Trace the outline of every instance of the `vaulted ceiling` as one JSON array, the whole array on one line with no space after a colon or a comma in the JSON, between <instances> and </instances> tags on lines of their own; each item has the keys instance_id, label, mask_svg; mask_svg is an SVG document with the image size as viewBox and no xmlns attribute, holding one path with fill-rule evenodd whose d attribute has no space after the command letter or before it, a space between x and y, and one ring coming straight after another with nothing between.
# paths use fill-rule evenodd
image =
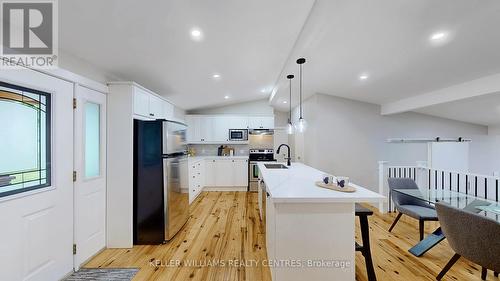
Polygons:
<instances>
[{"instance_id":1,"label":"vaulted ceiling","mask_svg":"<svg viewBox=\"0 0 500 281\"><path fill-rule=\"evenodd\" d=\"M267 98L292 49L313 4L313 0L254 0L250 1L220 0L215 1L197 0L65 0L59 2L60 49L122 79L132 80L166 97L184 110L244 101ZM201 33L199 40L193 40L190 33L198 29ZM217 79L213 78L214 73L221 76Z\"/></svg>"},{"instance_id":2,"label":"vaulted ceiling","mask_svg":"<svg viewBox=\"0 0 500 281\"><path fill-rule=\"evenodd\" d=\"M390 0L372 1L350 0L263 0L245 1L223 0L214 1L192 0L163 1L159 0L140 1L126 0L60 0L60 49L122 79L133 80L163 95L182 108L192 109L271 97L270 102L275 108L286 110L288 95L287 73L299 74L295 59L304 57L308 60L304 67L304 96L321 93L384 105L389 104L490 75L500 73L500 2L496 0L473 1L469 0ZM452 118L467 105L455 106L444 103L428 108L411 108L411 110ZM482 118L464 120L486 125L500 118L497 110ZM292 106L297 104L298 80L294 79ZM190 37L193 29L201 31L201 36L194 40ZM475 97L461 101L466 103L482 97ZM500 85L497 93L493 90L486 94L499 95ZM483 100L478 100L475 104L482 104Z\"/></svg>"}]
</instances>

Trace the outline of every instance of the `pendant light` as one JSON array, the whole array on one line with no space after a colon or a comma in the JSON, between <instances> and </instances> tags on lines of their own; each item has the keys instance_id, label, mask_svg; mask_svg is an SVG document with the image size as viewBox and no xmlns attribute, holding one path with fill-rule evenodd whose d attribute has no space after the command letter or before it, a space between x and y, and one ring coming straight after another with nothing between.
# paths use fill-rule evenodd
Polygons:
<instances>
[{"instance_id":1,"label":"pendant light","mask_svg":"<svg viewBox=\"0 0 500 281\"><path fill-rule=\"evenodd\" d=\"M296 62L299 66L299 92L300 102L299 106L300 116L298 121L295 125L295 129L296 128L298 132L303 133L307 128L307 123L302 114L302 65L306 62L306 58L298 58Z\"/></svg>"},{"instance_id":2,"label":"pendant light","mask_svg":"<svg viewBox=\"0 0 500 281\"><path fill-rule=\"evenodd\" d=\"M291 101L292 95L292 80L294 77L294 75L290 74L291 75L287 75L287 79L289 79L289 88L290 86L289 93L289 115L287 127L287 132L289 135L294 134L294 127L292 123L292 111L291 107L292 99Z\"/></svg>"}]
</instances>

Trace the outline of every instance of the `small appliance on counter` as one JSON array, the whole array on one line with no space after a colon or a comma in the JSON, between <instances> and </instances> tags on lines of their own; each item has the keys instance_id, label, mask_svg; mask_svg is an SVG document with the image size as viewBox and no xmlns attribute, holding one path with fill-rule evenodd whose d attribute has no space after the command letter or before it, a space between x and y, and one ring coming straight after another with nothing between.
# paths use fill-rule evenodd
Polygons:
<instances>
[{"instance_id":1,"label":"small appliance on counter","mask_svg":"<svg viewBox=\"0 0 500 281\"><path fill-rule=\"evenodd\" d=\"M276 161L274 158L274 149L250 149L249 152L249 191L254 192L258 192L258 185L259 173L257 163L260 162L265 162Z\"/></svg>"},{"instance_id":2,"label":"small appliance on counter","mask_svg":"<svg viewBox=\"0 0 500 281\"><path fill-rule=\"evenodd\" d=\"M222 146L218 147L218 151L217 155L220 156L234 156L234 148L228 146L220 145Z\"/></svg>"}]
</instances>

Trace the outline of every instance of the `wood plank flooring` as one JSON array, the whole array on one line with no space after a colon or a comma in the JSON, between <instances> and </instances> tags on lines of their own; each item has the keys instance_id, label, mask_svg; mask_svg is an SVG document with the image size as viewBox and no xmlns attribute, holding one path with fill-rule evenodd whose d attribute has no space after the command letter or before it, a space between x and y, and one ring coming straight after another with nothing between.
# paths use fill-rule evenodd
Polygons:
<instances>
[{"instance_id":1,"label":"wood plank flooring","mask_svg":"<svg viewBox=\"0 0 500 281\"><path fill-rule=\"evenodd\" d=\"M131 249L107 249L88 262L84 267L91 268L113 268L136 267L141 269L133 280L218 280L230 281L235 280L264 281L271 280L270 270L261 263L267 259L265 245L265 229L259 220L257 194L244 192L203 192L190 207L191 218L173 240L163 245L135 246ZM394 218L394 214L383 215L376 213L370 219L370 234L373 259L378 280L434 280L437 274L453 254L445 241L418 259L406 251L418 241L417 222L403 217L391 233L386 232ZM445 277L444 280L480 280L480 267L461 258ZM364 260L359 251L356 255L356 280L367 280ZM426 224L426 232L430 233L439 224L431 222ZM488 280L499 280L489 271ZM359 229L356 230L356 240L360 237Z\"/></svg>"}]
</instances>

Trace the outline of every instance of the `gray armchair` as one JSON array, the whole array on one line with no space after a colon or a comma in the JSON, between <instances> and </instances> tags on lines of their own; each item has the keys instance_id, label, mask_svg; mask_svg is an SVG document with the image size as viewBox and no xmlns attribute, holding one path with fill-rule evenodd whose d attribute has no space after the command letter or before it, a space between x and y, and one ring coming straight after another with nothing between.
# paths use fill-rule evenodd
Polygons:
<instances>
[{"instance_id":1,"label":"gray armchair","mask_svg":"<svg viewBox=\"0 0 500 281\"><path fill-rule=\"evenodd\" d=\"M500 271L500 260L499 256L500 250L500 224L496 221L485 216L461 209L459 209L443 203L437 203L436 208L441 227L447 239L450 246L456 253L435 279L440 280L453 265L461 256L481 266L482 270L481 276L482 280L486 280L487 269L493 270L496 277Z\"/></svg>"},{"instance_id":2,"label":"gray armchair","mask_svg":"<svg viewBox=\"0 0 500 281\"><path fill-rule=\"evenodd\" d=\"M438 220L436 212L433 206L421 200L393 191L395 189L418 189L418 187L413 179L409 178L389 178L388 181L391 196L398 214L394 221L389 229L390 233L403 214L407 215L419 221L419 228L420 240L423 240L424 232L424 221L436 221Z\"/></svg>"}]
</instances>

